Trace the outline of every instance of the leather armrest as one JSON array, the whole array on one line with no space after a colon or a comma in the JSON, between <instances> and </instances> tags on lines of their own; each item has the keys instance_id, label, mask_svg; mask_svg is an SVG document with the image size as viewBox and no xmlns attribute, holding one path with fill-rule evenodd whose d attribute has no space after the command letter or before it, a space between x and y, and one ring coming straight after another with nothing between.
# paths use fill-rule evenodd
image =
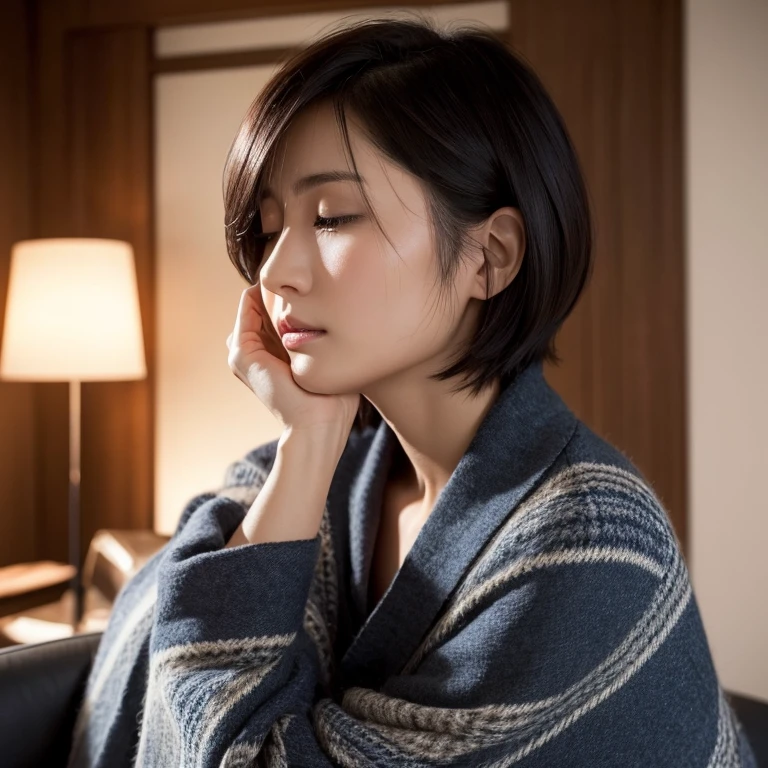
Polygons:
<instances>
[{"instance_id":1,"label":"leather armrest","mask_svg":"<svg viewBox=\"0 0 768 768\"><path fill-rule=\"evenodd\" d=\"M66 767L77 712L81 704L86 681L103 632L92 632L47 642L0 648L0 753L3 765L21 768L27 766Z\"/></svg>"},{"instance_id":2,"label":"leather armrest","mask_svg":"<svg viewBox=\"0 0 768 768\"><path fill-rule=\"evenodd\" d=\"M756 758L759 766L768 766L768 701L763 700L729 691L725 691L727 698L746 734Z\"/></svg>"},{"instance_id":3,"label":"leather armrest","mask_svg":"<svg viewBox=\"0 0 768 768\"><path fill-rule=\"evenodd\" d=\"M155 553L159 550L170 540L170 536L158 534L151 530L139 529L99 529L93 536L87 552L83 568L83 585L84 591L94 587L109 603L113 602L121 589Z\"/></svg>"}]
</instances>

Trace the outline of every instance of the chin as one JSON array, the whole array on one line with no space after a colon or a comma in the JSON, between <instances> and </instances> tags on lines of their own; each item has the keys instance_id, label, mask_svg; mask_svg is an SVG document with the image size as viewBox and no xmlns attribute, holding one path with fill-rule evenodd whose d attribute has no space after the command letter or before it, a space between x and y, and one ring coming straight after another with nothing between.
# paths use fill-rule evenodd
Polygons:
<instances>
[{"instance_id":1,"label":"chin","mask_svg":"<svg viewBox=\"0 0 768 768\"><path fill-rule=\"evenodd\" d=\"M343 379L337 375L330 376L317 361L306 358L302 360L293 359L291 367L292 376L297 385L306 391L313 394L328 395L342 395L361 391L347 379Z\"/></svg>"},{"instance_id":2,"label":"chin","mask_svg":"<svg viewBox=\"0 0 768 768\"><path fill-rule=\"evenodd\" d=\"M309 392L316 394L332 394L333 388L327 380L327 375L323 374L321 367L316 360L313 360L303 356L297 356L291 360L291 370L294 381L302 388Z\"/></svg>"}]
</instances>

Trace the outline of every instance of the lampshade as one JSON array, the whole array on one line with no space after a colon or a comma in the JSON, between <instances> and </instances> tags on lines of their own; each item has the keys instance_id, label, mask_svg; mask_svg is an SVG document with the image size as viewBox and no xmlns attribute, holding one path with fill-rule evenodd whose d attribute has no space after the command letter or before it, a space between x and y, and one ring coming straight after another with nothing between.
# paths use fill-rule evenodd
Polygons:
<instances>
[{"instance_id":1,"label":"lampshade","mask_svg":"<svg viewBox=\"0 0 768 768\"><path fill-rule=\"evenodd\" d=\"M133 250L128 242L107 239L53 238L17 242L12 250L0 369L0 378L12 380L39 381L96 381L137 379L147 376Z\"/></svg>"}]
</instances>

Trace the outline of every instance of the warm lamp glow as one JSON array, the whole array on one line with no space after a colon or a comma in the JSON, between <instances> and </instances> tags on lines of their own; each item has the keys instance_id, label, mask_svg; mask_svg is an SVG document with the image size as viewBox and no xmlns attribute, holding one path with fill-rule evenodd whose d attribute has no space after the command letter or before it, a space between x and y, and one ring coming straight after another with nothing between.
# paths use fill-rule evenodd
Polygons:
<instances>
[{"instance_id":1,"label":"warm lamp glow","mask_svg":"<svg viewBox=\"0 0 768 768\"><path fill-rule=\"evenodd\" d=\"M4 379L34 381L97 381L138 379L147 376L133 250L128 242L105 239L54 238L22 241L13 245L0 367L0 376Z\"/></svg>"}]
</instances>

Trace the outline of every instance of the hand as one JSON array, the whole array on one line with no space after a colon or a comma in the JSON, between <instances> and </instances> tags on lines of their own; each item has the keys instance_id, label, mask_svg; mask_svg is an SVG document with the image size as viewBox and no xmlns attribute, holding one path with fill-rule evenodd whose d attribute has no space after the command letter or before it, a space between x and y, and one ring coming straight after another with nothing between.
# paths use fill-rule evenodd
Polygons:
<instances>
[{"instance_id":1,"label":"hand","mask_svg":"<svg viewBox=\"0 0 768 768\"><path fill-rule=\"evenodd\" d=\"M272 323L262 299L259 281L242 292L234 330L226 342L229 350L228 363L235 375L248 386L286 428L292 431L342 430L345 439L351 429L360 401L359 393L344 395L327 395L308 392L295 382L291 368L291 359Z\"/></svg>"}]
</instances>

